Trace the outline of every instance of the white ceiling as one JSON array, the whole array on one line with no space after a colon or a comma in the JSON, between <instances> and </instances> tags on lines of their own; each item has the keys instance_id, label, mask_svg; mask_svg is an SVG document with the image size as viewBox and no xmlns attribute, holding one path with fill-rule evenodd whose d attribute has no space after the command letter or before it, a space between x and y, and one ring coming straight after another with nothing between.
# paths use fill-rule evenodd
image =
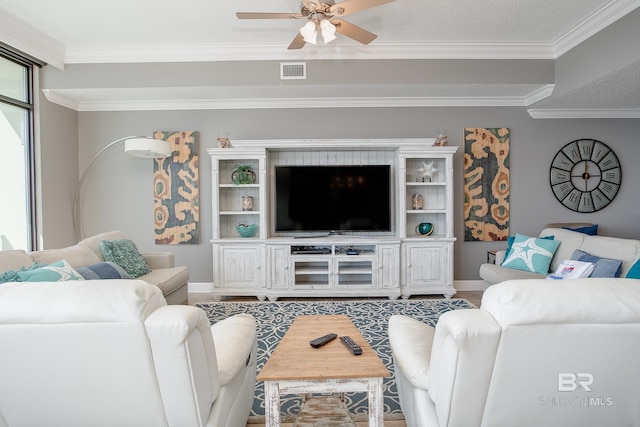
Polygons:
<instances>
[{"instance_id":1,"label":"white ceiling","mask_svg":"<svg viewBox=\"0 0 640 427\"><path fill-rule=\"evenodd\" d=\"M307 46L294 52L286 49L302 24L300 20L237 20L235 12L300 12L300 3L295 0L236 0L230 1L176 0L111 0L107 2L80 0L0 0L0 35L2 42L19 47L59 68L72 64L106 63L348 59L556 59L572 48L640 6L640 0L485 0L400 0L350 15L343 19L379 35L369 46L363 46L342 36L328 45ZM640 65L636 63L581 87L560 99L549 98L553 109L580 109L640 111ZM242 91L215 91L216 95L207 96L211 88L203 88L198 94L181 92L179 88L145 88L116 91L99 88L75 89L49 92L53 98L60 97L81 110L106 102L119 102L136 95L140 101L171 101L193 99L214 101L232 96L243 97ZM454 99L474 91L484 98L486 92L497 93L501 99L517 98L519 106L548 85L512 85L495 85L489 90L460 85L423 85L418 88L398 88L394 85L378 86L379 98L408 98L407 92L425 99ZM265 87L264 99L311 97L317 95L312 88L291 93L273 94L274 87ZM346 96L358 97L359 93L371 93L370 88L364 86L343 91ZM254 100L262 96L257 85L250 91Z\"/></svg>"}]
</instances>

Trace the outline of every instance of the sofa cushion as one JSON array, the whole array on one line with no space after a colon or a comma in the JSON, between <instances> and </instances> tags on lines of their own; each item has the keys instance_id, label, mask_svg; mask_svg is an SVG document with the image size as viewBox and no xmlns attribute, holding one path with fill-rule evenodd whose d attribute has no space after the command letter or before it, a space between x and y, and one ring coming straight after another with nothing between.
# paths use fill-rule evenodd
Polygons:
<instances>
[{"instance_id":1,"label":"sofa cushion","mask_svg":"<svg viewBox=\"0 0 640 427\"><path fill-rule=\"evenodd\" d=\"M85 280L65 259L52 264L31 270L17 272L21 282L56 282L72 280Z\"/></svg>"},{"instance_id":2,"label":"sofa cushion","mask_svg":"<svg viewBox=\"0 0 640 427\"><path fill-rule=\"evenodd\" d=\"M159 289L153 285L137 280L86 281L51 283L47 282L29 283L13 283L0 287L0 323L52 323L115 322L132 322L143 321L159 307L167 305ZM125 351L124 348L113 351ZM47 298L41 298L44 293Z\"/></svg>"},{"instance_id":3,"label":"sofa cushion","mask_svg":"<svg viewBox=\"0 0 640 427\"><path fill-rule=\"evenodd\" d=\"M2 256L0 256L0 272L6 272L10 270L17 270L17 269L30 267L33 263L32 258L23 250L7 250L5 251L1 251Z\"/></svg>"},{"instance_id":4,"label":"sofa cushion","mask_svg":"<svg viewBox=\"0 0 640 427\"><path fill-rule=\"evenodd\" d=\"M589 254L604 258L622 259L621 275L624 276L629 269L640 254L640 242L639 240L599 236L585 236L584 242L578 249Z\"/></svg>"},{"instance_id":5,"label":"sofa cushion","mask_svg":"<svg viewBox=\"0 0 640 427\"><path fill-rule=\"evenodd\" d=\"M589 277L618 277L621 269L622 261L621 259L602 258L590 254L580 250L575 250L571 259L580 261L594 263L594 268Z\"/></svg>"},{"instance_id":6,"label":"sofa cushion","mask_svg":"<svg viewBox=\"0 0 640 427\"><path fill-rule=\"evenodd\" d=\"M33 260L42 264L51 264L61 260L65 260L74 268L75 268L101 262L101 261L91 250L86 247L75 245L66 248L54 249L32 252L31 257Z\"/></svg>"},{"instance_id":7,"label":"sofa cushion","mask_svg":"<svg viewBox=\"0 0 640 427\"><path fill-rule=\"evenodd\" d=\"M570 259L575 249L579 249L587 237L587 235L569 230L558 228L546 228L541 232L540 237L555 235L554 240L559 241L560 243L551 262L550 271L555 271L560 265L563 260ZM597 239L601 237L592 237Z\"/></svg>"},{"instance_id":8,"label":"sofa cushion","mask_svg":"<svg viewBox=\"0 0 640 427\"><path fill-rule=\"evenodd\" d=\"M86 280L120 279L131 279L131 276L126 271L116 264L112 262L104 262L95 264L84 267L80 267L76 270Z\"/></svg>"},{"instance_id":9,"label":"sofa cushion","mask_svg":"<svg viewBox=\"0 0 640 427\"><path fill-rule=\"evenodd\" d=\"M520 279L541 279L545 278L545 274L532 273L532 272L513 269L494 264L486 263L480 266L479 274L482 279L492 284L500 283L507 280Z\"/></svg>"},{"instance_id":10,"label":"sofa cushion","mask_svg":"<svg viewBox=\"0 0 640 427\"><path fill-rule=\"evenodd\" d=\"M144 258L138 250L134 242L128 239L120 239L116 240L105 240L101 241L102 253L105 261L110 261L115 263L121 267L133 278L137 278L152 271L146 263Z\"/></svg>"},{"instance_id":11,"label":"sofa cushion","mask_svg":"<svg viewBox=\"0 0 640 427\"><path fill-rule=\"evenodd\" d=\"M633 280L619 279L614 281L606 278L585 278L566 281L534 280L520 280L503 282L489 287L483 294L481 308L488 311L500 325L554 324L571 323L577 324L634 323L640 322L640 287L635 284Z\"/></svg>"},{"instance_id":12,"label":"sofa cushion","mask_svg":"<svg viewBox=\"0 0 640 427\"><path fill-rule=\"evenodd\" d=\"M501 266L520 270L534 272L540 274L547 274L549 271L549 267L552 258L560 242L552 240L543 239L516 234L516 237L512 246L511 251Z\"/></svg>"},{"instance_id":13,"label":"sofa cushion","mask_svg":"<svg viewBox=\"0 0 640 427\"><path fill-rule=\"evenodd\" d=\"M100 262L104 260L101 245L101 241L106 240L112 241L113 240L124 239L128 237L121 231L109 231L85 238L78 243L78 245L88 248L98 257Z\"/></svg>"}]
</instances>

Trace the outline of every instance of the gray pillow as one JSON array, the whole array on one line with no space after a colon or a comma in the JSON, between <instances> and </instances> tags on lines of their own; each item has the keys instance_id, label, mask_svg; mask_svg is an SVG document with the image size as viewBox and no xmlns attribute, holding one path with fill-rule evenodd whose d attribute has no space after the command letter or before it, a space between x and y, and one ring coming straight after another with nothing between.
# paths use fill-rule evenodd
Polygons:
<instances>
[{"instance_id":1,"label":"gray pillow","mask_svg":"<svg viewBox=\"0 0 640 427\"><path fill-rule=\"evenodd\" d=\"M83 276L85 280L114 279L131 279L131 276L126 271L116 264L112 262L103 262L101 263L93 264L88 266L76 268L76 271Z\"/></svg>"},{"instance_id":2,"label":"gray pillow","mask_svg":"<svg viewBox=\"0 0 640 427\"><path fill-rule=\"evenodd\" d=\"M587 262L591 262L595 264L594 270L589 277L593 278L598 277L611 278L618 277L622 266L622 260L618 259L601 258L576 249L573 253L571 259L574 260Z\"/></svg>"}]
</instances>

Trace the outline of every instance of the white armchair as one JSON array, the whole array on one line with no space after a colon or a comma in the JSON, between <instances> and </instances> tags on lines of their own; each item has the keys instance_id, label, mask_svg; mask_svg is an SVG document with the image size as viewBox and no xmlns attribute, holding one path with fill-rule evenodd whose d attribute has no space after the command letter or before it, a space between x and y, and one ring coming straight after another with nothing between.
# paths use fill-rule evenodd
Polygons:
<instances>
[{"instance_id":1,"label":"white armchair","mask_svg":"<svg viewBox=\"0 0 640 427\"><path fill-rule=\"evenodd\" d=\"M508 281L491 287L485 292L480 309L450 311L441 316L435 328L404 316L393 316L389 323L389 337L401 407L408 427L479 426L633 426L640 426L640 364L637 359L640 349L640 287L634 279L579 279L562 282L534 279Z\"/></svg>"},{"instance_id":2,"label":"white armchair","mask_svg":"<svg viewBox=\"0 0 640 427\"><path fill-rule=\"evenodd\" d=\"M139 280L103 280L97 281L42 283L16 283L0 285L0 427L29 426L85 426L151 427L172 426L245 427L253 400L256 372L256 322L250 315L236 315L211 326L203 310L190 306L167 306L159 288Z\"/></svg>"}]
</instances>

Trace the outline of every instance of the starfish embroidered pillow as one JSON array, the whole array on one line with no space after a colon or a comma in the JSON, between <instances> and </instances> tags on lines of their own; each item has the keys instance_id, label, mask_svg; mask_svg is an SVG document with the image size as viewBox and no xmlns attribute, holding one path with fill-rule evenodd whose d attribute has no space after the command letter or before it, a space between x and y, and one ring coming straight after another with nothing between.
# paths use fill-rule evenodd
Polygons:
<instances>
[{"instance_id":1,"label":"starfish embroidered pillow","mask_svg":"<svg viewBox=\"0 0 640 427\"><path fill-rule=\"evenodd\" d=\"M558 240L550 240L525 236L526 235L516 234L511 250L505 260L503 261L502 266L515 269L543 274L549 273L549 267L554 254L561 242Z\"/></svg>"}]
</instances>

